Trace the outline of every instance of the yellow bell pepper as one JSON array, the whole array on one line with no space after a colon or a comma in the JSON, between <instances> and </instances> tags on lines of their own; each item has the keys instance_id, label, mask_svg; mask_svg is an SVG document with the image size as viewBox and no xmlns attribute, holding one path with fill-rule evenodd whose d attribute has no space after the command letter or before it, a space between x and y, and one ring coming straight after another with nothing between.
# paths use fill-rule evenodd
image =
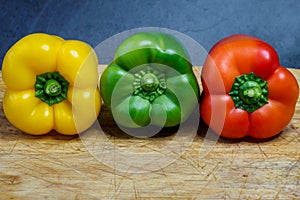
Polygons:
<instances>
[{"instance_id":1,"label":"yellow bell pepper","mask_svg":"<svg viewBox=\"0 0 300 200\"><path fill-rule=\"evenodd\" d=\"M77 134L89 128L95 121L100 111L101 105L100 93L97 87L98 75L97 70L98 62L96 54L90 46L82 41L72 40L65 40L59 37L42 33L35 33L24 37L17 42L9 49L4 58L2 68L2 77L4 82L7 87L3 101L4 112L8 120L17 128L29 134L38 135L47 133L53 129L62 134L69 135Z\"/></svg>"}]
</instances>

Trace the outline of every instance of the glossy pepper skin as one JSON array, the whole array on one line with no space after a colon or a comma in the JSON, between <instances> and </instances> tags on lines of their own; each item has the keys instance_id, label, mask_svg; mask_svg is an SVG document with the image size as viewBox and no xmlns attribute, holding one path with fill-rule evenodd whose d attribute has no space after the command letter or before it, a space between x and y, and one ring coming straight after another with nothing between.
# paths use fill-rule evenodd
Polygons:
<instances>
[{"instance_id":1,"label":"glossy pepper skin","mask_svg":"<svg viewBox=\"0 0 300 200\"><path fill-rule=\"evenodd\" d=\"M272 137L281 132L287 125L291 119L294 113L295 107L299 94L299 86L294 76L285 68L280 65L277 53L273 47L260 39L251 36L238 34L223 39L217 43L211 50L203 68L201 80L203 85L203 93L201 97L201 103L200 110L202 118L215 132L226 138L241 138L248 136L259 139Z\"/></svg>"},{"instance_id":2,"label":"glossy pepper skin","mask_svg":"<svg viewBox=\"0 0 300 200\"><path fill-rule=\"evenodd\" d=\"M8 120L17 128L29 134L38 135L47 133L53 129L62 134L71 135L79 133L90 127L97 117L100 111L100 93L97 87L97 69L98 63L96 55L91 47L87 44L83 42L75 40L64 40L60 37L41 33L35 33L24 37L14 44L8 51L5 56L2 67L2 78L7 87L3 101L4 112Z\"/></svg>"},{"instance_id":3,"label":"glossy pepper skin","mask_svg":"<svg viewBox=\"0 0 300 200\"><path fill-rule=\"evenodd\" d=\"M186 120L195 109L198 104L199 88L195 77L192 70L192 66L187 52L177 38L165 33L155 32L141 32L130 36L120 44L115 53L115 57L111 64L106 68L101 77L100 82L100 87L101 95L105 103L112 112L115 121L120 125L131 128L144 127L148 125L155 125L161 127L170 127L175 126Z\"/></svg>"}]
</instances>

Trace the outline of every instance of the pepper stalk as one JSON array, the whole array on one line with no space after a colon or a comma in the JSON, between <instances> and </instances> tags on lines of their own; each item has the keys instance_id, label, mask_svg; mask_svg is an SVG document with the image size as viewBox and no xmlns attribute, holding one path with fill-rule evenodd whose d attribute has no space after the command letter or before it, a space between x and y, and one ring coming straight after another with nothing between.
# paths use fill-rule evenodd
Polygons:
<instances>
[{"instance_id":1,"label":"pepper stalk","mask_svg":"<svg viewBox=\"0 0 300 200\"><path fill-rule=\"evenodd\" d=\"M35 89L35 96L39 98L44 102L51 106L64 100L68 98L67 97L69 82L64 79L64 77L57 72L48 72L36 76Z\"/></svg>"},{"instance_id":2,"label":"pepper stalk","mask_svg":"<svg viewBox=\"0 0 300 200\"><path fill-rule=\"evenodd\" d=\"M268 103L268 91L267 82L257 76L252 72L252 73L242 75L236 78L229 93L229 94L234 102L236 107L245 110L249 112L253 112L264 105Z\"/></svg>"}]
</instances>

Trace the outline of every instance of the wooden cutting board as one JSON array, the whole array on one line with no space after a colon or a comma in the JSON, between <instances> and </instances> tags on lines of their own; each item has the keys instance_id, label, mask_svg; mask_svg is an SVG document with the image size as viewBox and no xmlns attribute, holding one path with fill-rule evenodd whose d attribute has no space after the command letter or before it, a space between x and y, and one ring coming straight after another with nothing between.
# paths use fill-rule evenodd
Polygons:
<instances>
[{"instance_id":1,"label":"wooden cutting board","mask_svg":"<svg viewBox=\"0 0 300 200\"><path fill-rule=\"evenodd\" d=\"M115 125L107 108L103 106L99 119L103 132L100 138L97 128L93 127L80 136L63 136L53 132L43 136L31 136L23 133L12 126L3 115L2 100L5 87L0 75L0 199L300 199L300 135L299 131L300 119L300 104L299 100L293 119L281 134L271 140L259 141L249 139L239 140L230 140L218 138L201 123L199 129L185 149L181 149L185 139L195 132L190 128L186 128L186 133L177 137L177 134L165 135L149 139L135 138L126 135ZM300 70L290 69L299 82L300 78ZM173 143L173 151L164 148L177 138L177 142ZM195 67L195 73L199 76L201 68ZM176 130L166 130L166 133L176 133ZM153 159L153 155L157 155L160 159ZM118 155L125 152L122 158ZM103 70L103 65L99 70Z\"/></svg>"}]
</instances>

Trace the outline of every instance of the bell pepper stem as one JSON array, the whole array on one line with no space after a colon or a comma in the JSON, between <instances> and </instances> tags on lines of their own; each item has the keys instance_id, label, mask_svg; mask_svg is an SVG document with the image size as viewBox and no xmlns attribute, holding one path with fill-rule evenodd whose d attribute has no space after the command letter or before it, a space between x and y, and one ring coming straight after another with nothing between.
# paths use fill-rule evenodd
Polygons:
<instances>
[{"instance_id":1,"label":"bell pepper stem","mask_svg":"<svg viewBox=\"0 0 300 200\"><path fill-rule=\"evenodd\" d=\"M40 100L46 103L50 106L54 104L58 103L66 99L68 90L69 82L64 79L64 77L57 72L46 72L48 73L41 74L36 76L35 91L35 96L39 98L40 98Z\"/></svg>"},{"instance_id":2,"label":"bell pepper stem","mask_svg":"<svg viewBox=\"0 0 300 200\"><path fill-rule=\"evenodd\" d=\"M60 94L61 92L61 86L59 82L54 79L49 79L51 80L46 81L44 88L44 92L45 91L47 95L52 96L56 96Z\"/></svg>"},{"instance_id":3,"label":"bell pepper stem","mask_svg":"<svg viewBox=\"0 0 300 200\"><path fill-rule=\"evenodd\" d=\"M151 102L155 100L155 98L163 94L167 87L164 73L158 71L148 66L146 69L143 69L138 72L134 74L135 79L133 83L134 91L133 95L138 95L145 99L149 100Z\"/></svg>"},{"instance_id":4,"label":"bell pepper stem","mask_svg":"<svg viewBox=\"0 0 300 200\"><path fill-rule=\"evenodd\" d=\"M229 93L229 94L234 102L235 103L235 107L243 109L249 112L253 112L268 103L268 91L267 82L257 76L252 72L253 73L242 75L236 78Z\"/></svg>"},{"instance_id":5,"label":"bell pepper stem","mask_svg":"<svg viewBox=\"0 0 300 200\"><path fill-rule=\"evenodd\" d=\"M152 73L148 73L144 75L141 80L141 85L144 90L148 91L152 91L156 90L156 89L159 85L159 81L156 76Z\"/></svg>"}]
</instances>

